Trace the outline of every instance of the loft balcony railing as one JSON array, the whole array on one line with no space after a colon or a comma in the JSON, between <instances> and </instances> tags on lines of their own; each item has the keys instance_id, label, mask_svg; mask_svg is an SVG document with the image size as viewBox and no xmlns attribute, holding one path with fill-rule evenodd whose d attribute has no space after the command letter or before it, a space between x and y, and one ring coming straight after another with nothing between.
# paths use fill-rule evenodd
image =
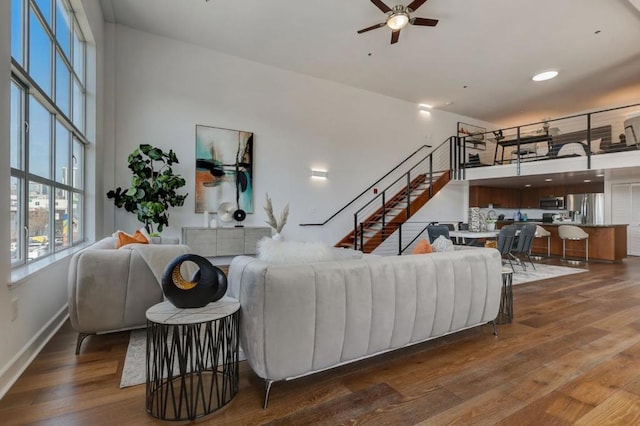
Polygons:
<instances>
[{"instance_id":1,"label":"loft balcony railing","mask_svg":"<svg viewBox=\"0 0 640 426\"><path fill-rule=\"evenodd\" d=\"M593 156L605 154L640 150L640 103L593 112L546 120L519 126L505 128L457 137L456 156L454 175L459 179L465 179L467 169L486 166L516 165L516 176L521 174L521 164L567 158L575 158L584 157L584 169L591 169Z\"/></svg>"}]
</instances>

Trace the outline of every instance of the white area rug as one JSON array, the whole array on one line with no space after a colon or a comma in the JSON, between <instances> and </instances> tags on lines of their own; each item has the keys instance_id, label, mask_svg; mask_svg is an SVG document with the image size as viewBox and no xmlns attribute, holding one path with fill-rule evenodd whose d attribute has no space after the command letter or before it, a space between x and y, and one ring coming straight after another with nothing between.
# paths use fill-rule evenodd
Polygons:
<instances>
[{"instance_id":1,"label":"white area rug","mask_svg":"<svg viewBox=\"0 0 640 426\"><path fill-rule=\"evenodd\" d=\"M120 388L127 387L146 383L146 329L132 330L130 336L130 341L128 347L121 378ZM245 360L246 358L241 348L239 350L239 360Z\"/></svg>"},{"instance_id":2,"label":"white area rug","mask_svg":"<svg viewBox=\"0 0 640 426\"><path fill-rule=\"evenodd\" d=\"M518 265L514 265L515 272L513 275L513 284L515 285L562 276L584 272L589 270L577 268L551 265L534 263L536 269L534 270L530 263L527 263L527 268L524 272L522 267ZM508 268L510 267L507 262L504 266Z\"/></svg>"}]
</instances>

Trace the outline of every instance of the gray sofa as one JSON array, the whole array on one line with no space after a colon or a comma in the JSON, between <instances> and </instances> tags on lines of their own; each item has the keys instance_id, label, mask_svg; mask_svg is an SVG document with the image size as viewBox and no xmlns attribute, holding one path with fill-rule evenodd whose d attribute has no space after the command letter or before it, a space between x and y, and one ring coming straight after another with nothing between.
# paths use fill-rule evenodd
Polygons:
<instances>
[{"instance_id":1,"label":"gray sofa","mask_svg":"<svg viewBox=\"0 0 640 426\"><path fill-rule=\"evenodd\" d=\"M173 258L188 251L188 247L183 245L147 245L131 244L116 250L116 238L108 237L77 253L71 258L68 277L68 306L71 325L79 334L76 347L77 355L83 340L89 335L138 328L146 326L145 312L150 307L163 300L163 293L159 281L164 266ZM149 256L158 265L155 269L150 267L148 261Z\"/></svg>"},{"instance_id":2,"label":"gray sofa","mask_svg":"<svg viewBox=\"0 0 640 426\"><path fill-rule=\"evenodd\" d=\"M499 309L501 289L501 261L499 252L494 249L477 248L444 253L391 257L381 257L291 265L272 265L251 257L237 256L231 263L228 275L229 295L240 300L241 308L240 340L249 364L259 377L266 379L265 408L273 381L293 379L489 322L495 319Z\"/></svg>"}]
</instances>

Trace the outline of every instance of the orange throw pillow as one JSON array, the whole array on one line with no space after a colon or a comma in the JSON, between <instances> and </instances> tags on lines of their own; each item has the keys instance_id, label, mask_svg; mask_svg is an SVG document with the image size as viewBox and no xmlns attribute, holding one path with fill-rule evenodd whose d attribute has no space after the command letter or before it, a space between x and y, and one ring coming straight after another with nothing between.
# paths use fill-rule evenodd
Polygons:
<instances>
[{"instance_id":1,"label":"orange throw pillow","mask_svg":"<svg viewBox=\"0 0 640 426\"><path fill-rule=\"evenodd\" d=\"M416 245L413 250L413 254L425 254L432 253L433 249L429 242L425 239L421 239Z\"/></svg>"},{"instance_id":2,"label":"orange throw pillow","mask_svg":"<svg viewBox=\"0 0 640 426\"><path fill-rule=\"evenodd\" d=\"M118 237L117 248L120 248L126 245L135 243L144 244L148 244L149 242L142 232L138 229L133 235L129 235L123 232L122 231L118 232Z\"/></svg>"}]
</instances>

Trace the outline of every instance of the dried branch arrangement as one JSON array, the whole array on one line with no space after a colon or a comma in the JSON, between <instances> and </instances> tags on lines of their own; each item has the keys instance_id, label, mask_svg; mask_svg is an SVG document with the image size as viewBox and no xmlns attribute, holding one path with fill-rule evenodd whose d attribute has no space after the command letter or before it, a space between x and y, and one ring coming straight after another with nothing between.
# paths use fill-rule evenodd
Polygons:
<instances>
[{"instance_id":1,"label":"dried branch arrangement","mask_svg":"<svg viewBox=\"0 0 640 426\"><path fill-rule=\"evenodd\" d=\"M280 216L280 221L278 221L274 215L273 211L272 202L267 192L266 197L266 203L264 209L267 214L268 220L264 221L271 227L279 234L282 230L287 221L288 216L289 212L289 204L286 205L282 212Z\"/></svg>"}]
</instances>

